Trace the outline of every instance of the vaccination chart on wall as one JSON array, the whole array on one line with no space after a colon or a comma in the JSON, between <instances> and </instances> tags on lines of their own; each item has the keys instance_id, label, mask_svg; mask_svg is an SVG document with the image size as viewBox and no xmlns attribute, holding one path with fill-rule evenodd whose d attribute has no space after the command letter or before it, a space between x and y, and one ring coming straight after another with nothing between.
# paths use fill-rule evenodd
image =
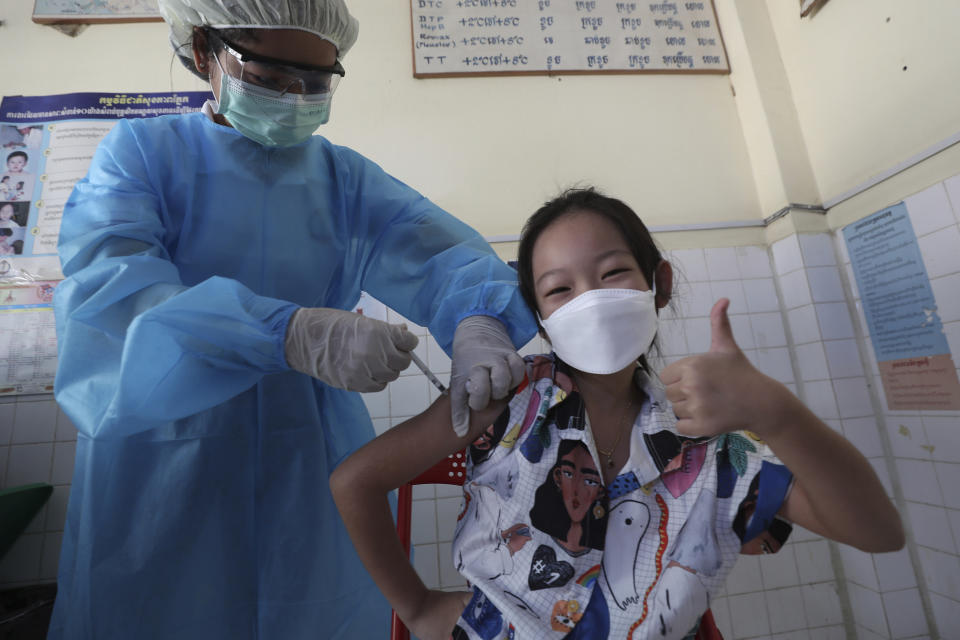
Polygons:
<instances>
[{"instance_id":1,"label":"vaccination chart on wall","mask_svg":"<svg viewBox=\"0 0 960 640\"><path fill-rule=\"evenodd\" d=\"M52 392L56 365L56 341L52 302L54 288L63 277L57 254L57 243L64 207L75 183L85 176L98 144L119 119L148 117L196 111L211 95L205 92L135 94L81 93L37 97L17 96L3 97L0 105L0 270L0 396Z\"/></svg>"}]
</instances>

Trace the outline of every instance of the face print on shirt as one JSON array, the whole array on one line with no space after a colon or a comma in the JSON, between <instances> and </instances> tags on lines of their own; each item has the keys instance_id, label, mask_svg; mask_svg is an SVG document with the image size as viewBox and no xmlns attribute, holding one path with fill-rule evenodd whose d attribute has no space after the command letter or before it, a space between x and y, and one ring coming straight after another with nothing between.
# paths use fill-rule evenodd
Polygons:
<instances>
[{"instance_id":1,"label":"face print on shirt","mask_svg":"<svg viewBox=\"0 0 960 640\"><path fill-rule=\"evenodd\" d=\"M599 472L586 446L580 440L561 440L558 449L557 460L543 483L536 492L534 505L530 512L531 523L535 527L552 536L557 544L571 555L579 555L590 549L603 549L606 521L606 498Z\"/></svg>"}]
</instances>

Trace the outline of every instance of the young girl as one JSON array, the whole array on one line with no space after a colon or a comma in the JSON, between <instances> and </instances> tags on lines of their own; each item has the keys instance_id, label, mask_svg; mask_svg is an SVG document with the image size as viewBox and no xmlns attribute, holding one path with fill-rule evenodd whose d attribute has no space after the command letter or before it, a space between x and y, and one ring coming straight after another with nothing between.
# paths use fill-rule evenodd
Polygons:
<instances>
[{"instance_id":1,"label":"young girl","mask_svg":"<svg viewBox=\"0 0 960 640\"><path fill-rule=\"evenodd\" d=\"M793 524L870 552L893 551L904 544L900 520L868 462L851 444L813 415L786 387L754 369L734 341L726 313L728 300L719 300L711 314L712 345L708 353L674 362L657 377L646 357L656 332L658 310L669 303L673 273L638 216L625 204L589 189L570 191L538 210L525 225L518 253L519 283L555 352L528 359L527 377L502 412L490 409L472 414L470 434L460 439L450 429L448 400L444 395L420 415L388 431L342 463L331 479L334 497L363 562L400 617L421 640L448 638L637 638L680 639L692 634L740 553L773 553L783 544ZM439 460L475 441L468 449L463 511L458 519L453 549L456 566L474 588L472 593L429 591L416 575L395 536L386 495Z\"/></svg>"}]
</instances>

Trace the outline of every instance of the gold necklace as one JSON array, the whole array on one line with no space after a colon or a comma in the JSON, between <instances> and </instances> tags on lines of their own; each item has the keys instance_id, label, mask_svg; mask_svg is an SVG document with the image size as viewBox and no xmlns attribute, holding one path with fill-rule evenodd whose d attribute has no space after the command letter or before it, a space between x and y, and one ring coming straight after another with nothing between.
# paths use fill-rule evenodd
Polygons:
<instances>
[{"instance_id":1,"label":"gold necklace","mask_svg":"<svg viewBox=\"0 0 960 640\"><path fill-rule=\"evenodd\" d=\"M599 445L596 446L598 452L606 458L606 466L609 468L613 468L614 464L613 459L613 455L617 448L621 440L624 430L623 426L626 419L633 404L633 398L631 397L630 401L625 409L618 426L618 432L617 437L613 445L609 451L605 451L599 447Z\"/></svg>"}]
</instances>

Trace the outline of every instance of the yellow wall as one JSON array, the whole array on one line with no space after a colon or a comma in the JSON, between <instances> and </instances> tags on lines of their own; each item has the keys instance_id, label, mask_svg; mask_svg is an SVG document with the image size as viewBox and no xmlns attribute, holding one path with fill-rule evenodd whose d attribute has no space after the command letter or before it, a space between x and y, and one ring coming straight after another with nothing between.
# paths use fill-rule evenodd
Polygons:
<instances>
[{"instance_id":1,"label":"yellow wall","mask_svg":"<svg viewBox=\"0 0 960 640\"><path fill-rule=\"evenodd\" d=\"M633 204L650 225L761 218L743 136L726 75L647 75L524 77L416 80L412 78L408 0L352 1L349 6L361 23L360 40L344 60L347 74L334 101L331 123L320 131L332 140L356 148L485 234L516 234L527 215L562 187L590 182ZM0 36L6 51L20 51L20 73L6 73L1 93L35 95L81 91L165 91L203 88L175 61L171 74L171 52L164 24L94 25L75 38L30 23L31 1L19 0L0 5Z\"/></svg>"},{"instance_id":2,"label":"yellow wall","mask_svg":"<svg viewBox=\"0 0 960 640\"><path fill-rule=\"evenodd\" d=\"M809 155L822 199L828 201L932 145L960 132L960 78L957 64L960 59L960 40L955 33L960 22L960 1L945 0L832 0L811 21L797 18L796 2L767 2ZM752 5L764 0L737 0L736 5ZM960 165L955 165L953 173L960 173ZM916 186L917 191L931 183Z\"/></svg>"}]
</instances>

